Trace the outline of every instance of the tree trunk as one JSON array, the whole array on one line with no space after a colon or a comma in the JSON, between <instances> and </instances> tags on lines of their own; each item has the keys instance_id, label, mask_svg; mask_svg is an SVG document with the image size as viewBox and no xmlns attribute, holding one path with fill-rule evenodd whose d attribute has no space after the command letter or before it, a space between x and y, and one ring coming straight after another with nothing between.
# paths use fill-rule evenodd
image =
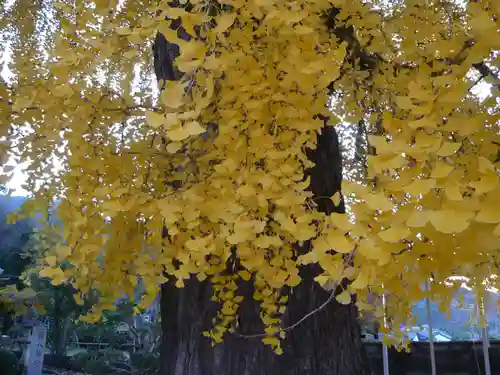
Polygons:
<instances>
[{"instance_id":1,"label":"tree trunk","mask_svg":"<svg viewBox=\"0 0 500 375\"><path fill-rule=\"evenodd\" d=\"M9 310L1 312L0 315L0 319L2 319L3 320L1 332L2 335L7 335L7 334L10 329L14 324L14 312L10 311L10 307L5 307L5 308L9 308ZM0 302L0 309L4 309L4 307Z\"/></svg>"},{"instance_id":2,"label":"tree trunk","mask_svg":"<svg viewBox=\"0 0 500 375\"><path fill-rule=\"evenodd\" d=\"M334 301L307 319L289 332L283 345L284 353L280 356L273 354L270 348L263 345L260 339L239 337L228 333L223 343L212 348L209 340L201 335L202 331L211 327L211 319L216 308L209 300L211 293L209 282L200 282L193 278L183 289L177 289L171 282L162 286L161 307L162 329L162 347L161 352L162 370L161 375L341 375L366 375L370 374L360 336L360 332L355 305L341 305ZM311 278L305 278L290 297L284 320L285 325L293 324L306 314L314 310L328 298L329 294L315 283ZM263 332L263 328L259 317L258 306L251 298L251 285L246 282L244 294L246 298L240 309L240 333L251 334Z\"/></svg>"},{"instance_id":3,"label":"tree trunk","mask_svg":"<svg viewBox=\"0 0 500 375\"><path fill-rule=\"evenodd\" d=\"M52 337L53 353L58 361L62 361L64 356L66 355L67 344L69 340L68 334L69 334L72 321L72 317L65 307L68 302L64 297L64 289L57 287L53 289L54 295L54 311L53 315L54 319L54 329L52 333Z\"/></svg>"},{"instance_id":4,"label":"tree trunk","mask_svg":"<svg viewBox=\"0 0 500 375\"><path fill-rule=\"evenodd\" d=\"M55 334L56 336L54 353L57 359L58 360L62 360L66 353L67 346L69 339L68 335L70 330L70 326L73 320L69 317L65 317L57 320L56 323L56 330Z\"/></svg>"},{"instance_id":5,"label":"tree trunk","mask_svg":"<svg viewBox=\"0 0 500 375\"><path fill-rule=\"evenodd\" d=\"M276 355L257 338L246 338L228 332L223 343L212 347L209 339L202 336L202 331L212 328L212 320L218 307L210 301L211 287L209 281L200 282L193 277L182 289L176 288L173 280L161 287L161 314L162 336L161 358L162 364L161 375L366 375L370 374L361 338L356 305L340 305L334 300L323 309L315 313L289 332L283 344L284 353L280 356ZM337 135L333 127L325 127L318 139L318 149L309 152L308 157L315 162L315 167L308 171L311 178L311 190L317 198L318 209L329 214L333 212L344 212L343 200L337 208L329 197L341 189L342 164ZM292 290L284 317L284 327L293 324L318 307L329 297L330 293L321 288L314 280L319 271L316 265L301 268L302 283ZM250 335L264 332L259 315L259 307L252 297L253 289L251 282L242 282L238 294L243 295L244 299L239 310L239 334ZM177 78L172 66L176 46L169 44L160 33L154 45L155 69L158 80L173 80Z\"/></svg>"}]
</instances>

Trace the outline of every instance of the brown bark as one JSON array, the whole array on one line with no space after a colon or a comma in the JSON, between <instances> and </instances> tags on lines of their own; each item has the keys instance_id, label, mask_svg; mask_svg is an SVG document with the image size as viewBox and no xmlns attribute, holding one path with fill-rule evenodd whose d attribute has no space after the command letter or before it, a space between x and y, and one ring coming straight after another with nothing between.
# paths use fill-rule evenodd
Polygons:
<instances>
[{"instance_id":1,"label":"brown bark","mask_svg":"<svg viewBox=\"0 0 500 375\"><path fill-rule=\"evenodd\" d=\"M366 375L370 374L361 340L356 308L353 304L346 306L333 302L290 331L283 344L284 353L280 356L276 355L258 339L250 339L228 334L222 344L212 347L209 340L201 335L202 331L211 327L211 320L217 307L208 300L211 294L210 284L193 279L182 289L177 289L171 282L162 286L161 310L162 322L162 375L273 375L277 374L290 375ZM317 307L327 299L329 294L309 278L305 278L290 297L288 308L284 318L284 324L292 324ZM246 284L242 294L246 297L240 310L240 333L251 334L264 331L258 313L258 307L251 297L252 289L251 284Z\"/></svg>"},{"instance_id":2,"label":"brown bark","mask_svg":"<svg viewBox=\"0 0 500 375\"><path fill-rule=\"evenodd\" d=\"M356 306L352 304L346 306L333 301L289 332L283 344L284 355L277 356L257 338L246 338L231 334L227 334L223 343L212 348L210 340L202 336L202 331L211 329L217 306L210 301L211 287L209 282L200 282L193 278L181 289L176 288L172 281L161 287L162 344L161 353L162 375L370 375L361 339ZM336 208L328 197L341 189L342 165L337 135L333 127L325 127L318 139L318 149L308 152L308 157L315 162L315 167L308 171L311 177L311 190L317 198L318 209L327 214L344 211L343 202ZM328 298L330 293L321 288L313 279L319 272L318 266L306 266L301 269L302 282L289 293L289 303L283 319L284 326L291 325L319 306ZM252 298L253 290L251 282L242 282L239 293L245 297L239 311L239 333L249 335L264 332L259 315L259 307ZM159 34L154 45L155 69L158 80L173 80L178 77L171 65L176 51L175 46L167 42L163 36Z\"/></svg>"}]
</instances>

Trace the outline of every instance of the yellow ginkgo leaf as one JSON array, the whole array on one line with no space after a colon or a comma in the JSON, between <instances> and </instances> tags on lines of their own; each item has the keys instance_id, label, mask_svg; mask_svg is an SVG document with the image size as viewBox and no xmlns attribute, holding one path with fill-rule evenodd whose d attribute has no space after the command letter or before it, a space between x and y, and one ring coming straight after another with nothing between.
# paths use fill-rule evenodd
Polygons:
<instances>
[{"instance_id":1,"label":"yellow ginkgo leaf","mask_svg":"<svg viewBox=\"0 0 500 375\"><path fill-rule=\"evenodd\" d=\"M180 55L179 59L188 62L194 59L199 59L203 57L206 53L206 46L203 42L197 41L192 41L191 41L180 44Z\"/></svg>"},{"instance_id":2,"label":"yellow ginkgo leaf","mask_svg":"<svg viewBox=\"0 0 500 375\"><path fill-rule=\"evenodd\" d=\"M170 142L166 147L167 152L172 154L177 152L178 151L182 148L182 143L178 142Z\"/></svg>"},{"instance_id":3,"label":"yellow ginkgo leaf","mask_svg":"<svg viewBox=\"0 0 500 375\"><path fill-rule=\"evenodd\" d=\"M239 276L244 280L246 281L250 280L252 276L251 273L246 270L240 270L242 271L238 272Z\"/></svg>"},{"instance_id":4,"label":"yellow ginkgo leaf","mask_svg":"<svg viewBox=\"0 0 500 375\"><path fill-rule=\"evenodd\" d=\"M65 276L63 271L59 268L43 268L39 273L41 277L46 277L51 279L51 283L54 285L58 285L62 284L65 280Z\"/></svg>"},{"instance_id":5,"label":"yellow ginkgo leaf","mask_svg":"<svg viewBox=\"0 0 500 375\"><path fill-rule=\"evenodd\" d=\"M417 228L423 227L429 222L431 213L433 212L426 211L417 210L413 211L408 220L407 218L406 224L408 227Z\"/></svg>"},{"instance_id":6,"label":"yellow ginkgo leaf","mask_svg":"<svg viewBox=\"0 0 500 375\"><path fill-rule=\"evenodd\" d=\"M212 30L216 33L221 33L226 31L233 24L236 17L236 13L232 12L226 12L216 18L217 26Z\"/></svg>"},{"instance_id":7,"label":"yellow ginkgo leaf","mask_svg":"<svg viewBox=\"0 0 500 375\"><path fill-rule=\"evenodd\" d=\"M458 142L443 142L443 143L441 147L437 152L436 154L443 157L452 155L453 154L462 146L462 143Z\"/></svg>"},{"instance_id":8,"label":"yellow ginkgo leaf","mask_svg":"<svg viewBox=\"0 0 500 375\"><path fill-rule=\"evenodd\" d=\"M189 133L184 127L177 127L179 128L168 130L166 133L167 138L174 142L179 142L188 138L190 134Z\"/></svg>"},{"instance_id":9,"label":"yellow ginkgo leaf","mask_svg":"<svg viewBox=\"0 0 500 375\"><path fill-rule=\"evenodd\" d=\"M437 182L433 179L419 179L415 180L409 185L404 188L404 191L414 196L424 195L428 193L431 189L435 187L436 183Z\"/></svg>"},{"instance_id":10,"label":"yellow ginkgo leaf","mask_svg":"<svg viewBox=\"0 0 500 375\"><path fill-rule=\"evenodd\" d=\"M49 267L55 267L57 263L57 259L56 256L47 256L45 259L46 262Z\"/></svg>"},{"instance_id":11,"label":"yellow ginkgo leaf","mask_svg":"<svg viewBox=\"0 0 500 375\"><path fill-rule=\"evenodd\" d=\"M338 302L344 305L347 305L351 303L351 294L346 290L339 294L335 297Z\"/></svg>"},{"instance_id":12,"label":"yellow ginkgo leaf","mask_svg":"<svg viewBox=\"0 0 500 375\"><path fill-rule=\"evenodd\" d=\"M203 272L200 272L196 274L196 277L200 282L206 280L208 276Z\"/></svg>"},{"instance_id":13,"label":"yellow ginkgo leaf","mask_svg":"<svg viewBox=\"0 0 500 375\"><path fill-rule=\"evenodd\" d=\"M410 97L404 96L399 96L395 98L396 104L402 109L412 109L415 107Z\"/></svg>"},{"instance_id":14,"label":"yellow ginkgo leaf","mask_svg":"<svg viewBox=\"0 0 500 375\"><path fill-rule=\"evenodd\" d=\"M314 279L319 285L323 286L328 282L330 281L330 277L329 279L328 275L323 274L315 277Z\"/></svg>"},{"instance_id":15,"label":"yellow ginkgo leaf","mask_svg":"<svg viewBox=\"0 0 500 375\"><path fill-rule=\"evenodd\" d=\"M353 229L354 225L349 219L348 215L336 213L333 213L328 217L328 221L335 227L333 228L337 228L340 230L345 232L349 231Z\"/></svg>"},{"instance_id":16,"label":"yellow ginkgo leaf","mask_svg":"<svg viewBox=\"0 0 500 375\"><path fill-rule=\"evenodd\" d=\"M250 185L245 184L245 185L240 186L237 190L237 194L242 195L240 196L245 197L254 196L256 193L255 189Z\"/></svg>"},{"instance_id":17,"label":"yellow ginkgo leaf","mask_svg":"<svg viewBox=\"0 0 500 375\"><path fill-rule=\"evenodd\" d=\"M324 235L317 238L312 241L312 249L316 252L323 253L329 250L333 250L329 243L327 239L327 236Z\"/></svg>"},{"instance_id":18,"label":"yellow ginkgo leaf","mask_svg":"<svg viewBox=\"0 0 500 375\"><path fill-rule=\"evenodd\" d=\"M299 25L294 28L294 29L297 34L302 35L310 34L315 32L315 30L313 28L301 25Z\"/></svg>"},{"instance_id":19,"label":"yellow ginkgo leaf","mask_svg":"<svg viewBox=\"0 0 500 375\"><path fill-rule=\"evenodd\" d=\"M470 223L469 221L470 217L465 213L452 210L441 210L439 211L434 211L430 217L430 221L435 228L439 231L443 233L459 233L463 231L468 227Z\"/></svg>"},{"instance_id":20,"label":"yellow ginkgo leaf","mask_svg":"<svg viewBox=\"0 0 500 375\"><path fill-rule=\"evenodd\" d=\"M409 85L408 83L409 97L410 97L423 101L427 101L432 99L433 95L432 94L432 90L429 89L424 87L420 84L414 81L410 81Z\"/></svg>"},{"instance_id":21,"label":"yellow ginkgo leaf","mask_svg":"<svg viewBox=\"0 0 500 375\"><path fill-rule=\"evenodd\" d=\"M257 239L253 241L253 244L259 248L263 248L265 249L271 247L272 245L276 246L280 246L282 242L278 237L274 237L262 235L258 237L257 238Z\"/></svg>"},{"instance_id":22,"label":"yellow ginkgo leaf","mask_svg":"<svg viewBox=\"0 0 500 375\"><path fill-rule=\"evenodd\" d=\"M59 259L62 260L66 259L71 253L71 248L68 246L58 246L55 250L56 253Z\"/></svg>"},{"instance_id":23,"label":"yellow ginkgo leaf","mask_svg":"<svg viewBox=\"0 0 500 375\"><path fill-rule=\"evenodd\" d=\"M475 218L476 221L486 223L500 223L500 206L498 205L490 204L486 204L482 206L482 207Z\"/></svg>"},{"instance_id":24,"label":"yellow ginkgo leaf","mask_svg":"<svg viewBox=\"0 0 500 375\"><path fill-rule=\"evenodd\" d=\"M394 150L394 146L392 143L388 143L386 137L377 135L370 135L372 134L368 135L368 141L370 145L375 147L378 155L379 154L388 153L393 154Z\"/></svg>"},{"instance_id":25,"label":"yellow ginkgo leaf","mask_svg":"<svg viewBox=\"0 0 500 375\"><path fill-rule=\"evenodd\" d=\"M478 170L482 173L487 174L491 172L495 172L495 167L493 163L488 159L484 157L480 156L478 158Z\"/></svg>"},{"instance_id":26,"label":"yellow ginkgo leaf","mask_svg":"<svg viewBox=\"0 0 500 375\"><path fill-rule=\"evenodd\" d=\"M128 27L117 27L115 30L118 35L120 35L124 36L128 35L132 32L130 28Z\"/></svg>"},{"instance_id":27,"label":"yellow ginkgo leaf","mask_svg":"<svg viewBox=\"0 0 500 375\"><path fill-rule=\"evenodd\" d=\"M235 232L227 237L227 241L231 244L234 245L250 240L250 239L255 237L255 233L250 229L252 228L240 228L236 229L235 227Z\"/></svg>"},{"instance_id":28,"label":"yellow ginkgo leaf","mask_svg":"<svg viewBox=\"0 0 500 375\"><path fill-rule=\"evenodd\" d=\"M496 171L487 171L480 179L479 181L472 182L471 185L475 190L477 194L480 194L487 193L495 189L497 185L499 180L499 176L494 172Z\"/></svg>"},{"instance_id":29,"label":"yellow ginkgo leaf","mask_svg":"<svg viewBox=\"0 0 500 375\"><path fill-rule=\"evenodd\" d=\"M367 287L369 281L368 278L368 273L365 271L361 270L358 275L356 279L350 284L350 287L353 289L363 289Z\"/></svg>"},{"instance_id":30,"label":"yellow ginkgo leaf","mask_svg":"<svg viewBox=\"0 0 500 375\"><path fill-rule=\"evenodd\" d=\"M380 247L376 245L372 239L363 239L358 242L357 247L357 251L364 257L368 259L375 260L379 259L384 253L384 250Z\"/></svg>"},{"instance_id":31,"label":"yellow ginkgo leaf","mask_svg":"<svg viewBox=\"0 0 500 375\"><path fill-rule=\"evenodd\" d=\"M341 196L340 192L337 191L331 198L331 199L336 207L338 207L341 201Z\"/></svg>"},{"instance_id":32,"label":"yellow ginkgo leaf","mask_svg":"<svg viewBox=\"0 0 500 375\"><path fill-rule=\"evenodd\" d=\"M259 6L265 7L269 7L275 4L276 2L276 0L254 0L255 4Z\"/></svg>"},{"instance_id":33,"label":"yellow ginkgo leaf","mask_svg":"<svg viewBox=\"0 0 500 375\"><path fill-rule=\"evenodd\" d=\"M175 81L167 81L166 87L160 95L160 98L163 105L169 108L177 108L181 107L184 103L183 99L185 90L187 83Z\"/></svg>"},{"instance_id":34,"label":"yellow ginkgo leaf","mask_svg":"<svg viewBox=\"0 0 500 375\"><path fill-rule=\"evenodd\" d=\"M178 279L175 284L176 287L179 288L184 288L185 286L184 280L182 279Z\"/></svg>"},{"instance_id":35,"label":"yellow ginkgo leaf","mask_svg":"<svg viewBox=\"0 0 500 375\"><path fill-rule=\"evenodd\" d=\"M200 126L199 122L195 121L192 121L187 123L183 126L185 130L190 136L197 135L201 134L205 132L205 129L201 126Z\"/></svg>"},{"instance_id":36,"label":"yellow ginkgo leaf","mask_svg":"<svg viewBox=\"0 0 500 375\"><path fill-rule=\"evenodd\" d=\"M437 160L436 164L433 169L431 174L431 178L444 178L448 177L451 172L452 172L454 168L453 166L443 162Z\"/></svg>"},{"instance_id":37,"label":"yellow ginkgo leaf","mask_svg":"<svg viewBox=\"0 0 500 375\"><path fill-rule=\"evenodd\" d=\"M490 35L498 32L498 27L497 25L488 12L478 6L476 7L471 7L470 9L473 13L471 19L469 20L469 24L471 27L473 32L479 35Z\"/></svg>"},{"instance_id":38,"label":"yellow ginkgo leaf","mask_svg":"<svg viewBox=\"0 0 500 375\"><path fill-rule=\"evenodd\" d=\"M405 227L403 226L395 225L390 228L382 231L378 233L378 235L384 242L393 243L399 242L401 240L406 238L410 235L410 231Z\"/></svg>"},{"instance_id":39,"label":"yellow ginkgo leaf","mask_svg":"<svg viewBox=\"0 0 500 375\"><path fill-rule=\"evenodd\" d=\"M84 301L80 295L78 294L74 294L73 296L76 304L79 304L77 305L83 306L84 302Z\"/></svg>"},{"instance_id":40,"label":"yellow ginkgo leaf","mask_svg":"<svg viewBox=\"0 0 500 375\"><path fill-rule=\"evenodd\" d=\"M199 67L203 64L204 60L205 59L177 59L175 63L179 70L183 72L189 72ZM172 104L168 106L172 108L177 108L183 105L184 103L183 101L179 101L174 107L173 101Z\"/></svg>"},{"instance_id":41,"label":"yellow ginkgo leaf","mask_svg":"<svg viewBox=\"0 0 500 375\"><path fill-rule=\"evenodd\" d=\"M390 200L384 195L385 194L381 192L377 194L367 194L363 195L363 197L368 206L373 210L388 211L392 210L394 207Z\"/></svg>"},{"instance_id":42,"label":"yellow ginkgo leaf","mask_svg":"<svg viewBox=\"0 0 500 375\"><path fill-rule=\"evenodd\" d=\"M150 111L146 111L145 116L146 116L146 120L150 126L156 129L161 127L161 126L165 124L165 119L164 114L156 112Z\"/></svg>"},{"instance_id":43,"label":"yellow ginkgo leaf","mask_svg":"<svg viewBox=\"0 0 500 375\"><path fill-rule=\"evenodd\" d=\"M236 310L235 309L236 306L228 302L225 302L221 310L222 314L230 316L234 314Z\"/></svg>"},{"instance_id":44,"label":"yellow ginkgo leaf","mask_svg":"<svg viewBox=\"0 0 500 375\"><path fill-rule=\"evenodd\" d=\"M279 339L275 336L267 336L262 340L264 344L271 346L278 346L280 343Z\"/></svg>"},{"instance_id":45,"label":"yellow ginkgo leaf","mask_svg":"<svg viewBox=\"0 0 500 375\"><path fill-rule=\"evenodd\" d=\"M350 253L354 248L354 243L347 237L343 233L333 230L327 234L326 240L330 248L340 253Z\"/></svg>"},{"instance_id":46,"label":"yellow ginkgo leaf","mask_svg":"<svg viewBox=\"0 0 500 375\"><path fill-rule=\"evenodd\" d=\"M123 53L123 56L128 59L133 59L133 58L138 56L139 55L139 51L137 49L133 48Z\"/></svg>"},{"instance_id":47,"label":"yellow ginkgo leaf","mask_svg":"<svg viewBox=\"0 0 500 375\"><path fill-rule=\"evenodd\" d=\"M463 199L462 192L461 192L459 183L454 181L451 181L444 186L444 191L447 198L452 201L459 201Z\"/></svg>"},{"instance_id":48,"label":"yellow ginkgo leaf","mask_svg":"<svg viewBox=\"0 0 500 375\"><path fill-rule=\"evenodd\" d=\"M428 128L433 129L437 128L438 124L436 120L428 117L422 117L422 118L408 123L409 127L413 129L424 128Z\"/></svg>"}]
</instances>

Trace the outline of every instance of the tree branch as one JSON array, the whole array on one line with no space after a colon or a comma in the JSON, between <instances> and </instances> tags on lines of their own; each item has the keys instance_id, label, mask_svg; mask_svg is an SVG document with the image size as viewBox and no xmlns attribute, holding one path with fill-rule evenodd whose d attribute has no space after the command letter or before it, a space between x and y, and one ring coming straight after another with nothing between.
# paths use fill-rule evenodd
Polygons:
<instances>
[{"instance_id":1,"label":"tree branch","mask_svg":"<svg viewBox=\"0 0 500 375\"><path fill-rule=\"evenodd\" d=\"M245 334L238 333L235 328L230 332L238 337L250 339L255 338L263 338L271 336L279 333L280 332L287 332L292 330L309 318L322 310L330 304L334 299L338 295L337 290L340 284L339 282L335 282L332 287L331 292L328 298L319 306L313 310L306 314L300 319L291 325L281 328L279 332L271 333ZM355 251L352 251L346 259L346 264L350 265L355 255ZM340 276L340 280L343 280L344 277L345 267Z\"/></svg>"}]
</instances>

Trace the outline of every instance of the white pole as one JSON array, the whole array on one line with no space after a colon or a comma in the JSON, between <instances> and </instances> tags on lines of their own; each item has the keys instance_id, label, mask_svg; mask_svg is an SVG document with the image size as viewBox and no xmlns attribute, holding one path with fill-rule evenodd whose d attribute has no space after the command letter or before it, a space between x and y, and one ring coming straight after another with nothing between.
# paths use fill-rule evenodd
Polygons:
<instances>
[{"instance_id":1,"label":"white pole","mask_svg":"<svg viewBox=\"0 0 500 375\"><path fill-rule=\"evenodd\" d=\"M429 332L430 353L431 357L431 369L432 375L436 375L436 365L435 356L434 345L433 336L432 317L430 305L430 300L428 296L426 299L426 305L428 322ZM430 291L428 283L426 279L425 286L428 292L429 291Z\"/></svg>"},{"instance_id":2,"label":"white pole","mask_svg":"<svg viewBox=\"0 0 500 375\"><path fill-rule=\"evenodd\" d=\"M383 374L385 375L389 375L389 367L388 352L388 348L386 344L382 343L383 364ZM384 311L384 327L387 328L388 324L387 324L386 303L386 297L385 292L382 296L382 300Z\"/></svg>"},{"instance_id":3,"label":"white pole","mask_svg":"<svg viewBox=\"0 0 500 375\"><path fill-rule=\"evenodd\" d=\"M485 371L485 375L491 375L491 368L489 356L489 339L487 330L487 326L482 329L482 339L483 347L484 359Z\"/></svg>"},{"instance_id":4,"label":"white pole","mask_svg":"<svg viewBox=\"0 0 500 375\"><path fill-rule=\"evenodd\" d=\"M484 299L482 296L480 300L481 305L479 306L480 310L479 312L484 319L485 326L481 329L482 343L485 371L485 375L491 375L491 368L489 356L489 346L490 346L487 328L486 314L485 313Z\"/></svg>"}]
</instances>

